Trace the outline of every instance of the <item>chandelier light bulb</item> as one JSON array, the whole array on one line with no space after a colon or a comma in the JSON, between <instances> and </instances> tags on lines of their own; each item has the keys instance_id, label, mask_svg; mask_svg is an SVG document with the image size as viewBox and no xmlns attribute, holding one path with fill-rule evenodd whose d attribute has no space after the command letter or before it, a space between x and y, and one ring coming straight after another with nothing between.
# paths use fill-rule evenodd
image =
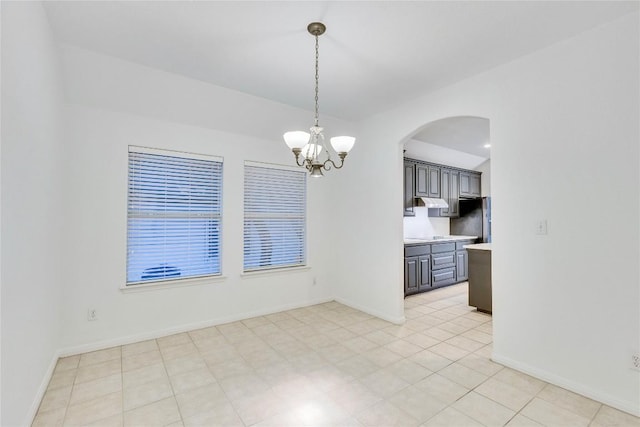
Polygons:
<instances>
[{"instance_id":1,"label":"chandelier light bulb","mask_svg":"<svg viewBox=\"0 0 640 427\"><path fill-rule=\"evenodd\" d=\"M302 149L302 154L306 159L311 160L317 160L320 156L323 150L323 148L320 144L314 143L310 143L305 145Z\"/></svg>"}]
</instances>

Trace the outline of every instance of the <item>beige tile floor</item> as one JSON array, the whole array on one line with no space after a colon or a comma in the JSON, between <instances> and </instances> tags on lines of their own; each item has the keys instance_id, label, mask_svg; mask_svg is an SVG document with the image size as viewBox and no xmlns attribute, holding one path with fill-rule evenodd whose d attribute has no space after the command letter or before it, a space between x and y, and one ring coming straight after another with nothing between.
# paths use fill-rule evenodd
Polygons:
<instances>
[{"instance_id":1,"label":"beige tile floor","mask_svg":"<svg viewBox=\"0 0 640 427\"><path fill-rule=\"evenodd\" d=\"M166 426L517 426L640 426L640 419L494 363L490 359L492 343L492 317L477 312L466 304L466 283L407 298L405 302L406 324L394 325L334 302L274 314L104 350L60 359L33 425Z\"/></svg>"}]
</instances>

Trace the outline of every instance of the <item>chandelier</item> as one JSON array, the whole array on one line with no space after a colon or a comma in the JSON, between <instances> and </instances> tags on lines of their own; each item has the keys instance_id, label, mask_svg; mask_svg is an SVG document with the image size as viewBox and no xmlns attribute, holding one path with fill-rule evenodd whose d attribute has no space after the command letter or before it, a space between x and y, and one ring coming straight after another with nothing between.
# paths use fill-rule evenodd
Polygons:
<instances>
[{"instance_id":1,"label":"chandelier","mask_svg":"<svg viewBox=\"0 0 640 427\"><path fill-rule=\"evenodd\" d=\"M330 138L330 143L340 159L340 163L336 164L331 158L331 154L326 145L322 127L319 126L318 117L318 87L319 75L318 70L319 48L318 37L326 31L325 25L319 22L313 22L308 25L307 29L309 33L315 37L315 109L314 124L310 129L311 133L300 131L294 131L286 132L283 136L286 144L292 151L295 156L298 166L304 166L309 172L312 177L323 177L322 170L329 171L332 166L336 169L342 168L345 158L355 143L355 138L348 136L338 136Z\"/></svg>"}]
</instances>

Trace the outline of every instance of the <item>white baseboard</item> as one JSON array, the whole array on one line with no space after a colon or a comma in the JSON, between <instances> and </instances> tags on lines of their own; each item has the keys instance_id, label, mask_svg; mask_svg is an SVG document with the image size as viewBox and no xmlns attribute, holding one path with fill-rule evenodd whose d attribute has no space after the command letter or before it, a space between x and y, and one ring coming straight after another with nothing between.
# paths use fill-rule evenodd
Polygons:
<instances>
[{"instance_id":1,"label":"white baseboard","mask_svg":"<svg viewBox=\"0 0 640 427\"><path fill-rule=\"evenodd\" d=\"M208 327L275 313L288 310L310 306L333 301L333 298L329 297L300 303L294 303L251 312L246 312L234 315L216 318L204 321L186 324L122 337L74 346L67 347L59 350L59 357L64 357L133 343L162 337L178 333L185 332Z\"/></svg>"},{"instance_id":2,"label":"white baseboard","mask_svg":"<svg viewBox=\"0 0 640 427\"><path fill-rule=\"evenodd\" d=\"M536 368L524 363L493 353L492 360L496 362L527 374L547 382L566 389L633 415L640 417L640 407L637 402L623 400L594 389L584 384L576 382L541 369Z\"/></svg>"},{"instance_id":3,"label":"white baseboard","mask_svg":"<svg viewBox=\"0 0 640 427\"><path fill-rule=\"evenodd\" d=\"M49 366L37 391L31 406L26 416L24 425L31 426L35 418L38 410L42 400L45 394L54 371L58 360L60 356L60 352L56 351L53 355L52 359Z\"/></svg>"},{"instance_id":4,"label":"white baseboard","mask_svg":"<svg viewBox=\"0 0 640 427\"><path fill-rule=\"evenodd\" d=\"M355 309L379 318L390 322L396 324L403 324L406 320L405 315L399 316L389 316L386 314L372 309L368 307L365 307L342 298L335 298L335 301Z\"/></svg>"}]
</instances>

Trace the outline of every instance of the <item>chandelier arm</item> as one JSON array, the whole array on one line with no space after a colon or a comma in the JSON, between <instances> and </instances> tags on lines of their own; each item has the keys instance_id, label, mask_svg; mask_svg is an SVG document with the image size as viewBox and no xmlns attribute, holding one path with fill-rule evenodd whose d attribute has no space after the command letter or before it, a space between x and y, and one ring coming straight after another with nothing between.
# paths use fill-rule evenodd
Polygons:
<instances>
[{"instance_id":1,"label":"chandelier arm","mask_svg":"<svg viewBox=\"0 0 640 427\"><path fill-rule=\"evenodd\" d=\"M345 152L340 152L339 151L338 156L340 159L340 164L338 165L329 157L325 162L325 164L329 162L332 164L335 169L340 169L342 168L344 164L344 160L347 155L347 153Z\"/></svg>"},{"instance_id":2,"label":"chandelier arm","mask_svg":"<svg viewBox=\"0 0 640 427\"><path fill-rule=\"evenodd\" d=\"M338 165L330 158L325 161L323 166L327 171L331 169L331 166L328 166L329 162L335 169L340 169L342 168L344 164L344 160L342 158L340 164Z\"/></svg>"},{"instance_id":3,"label":"chandelier arm","mask_svg":"<svg viewBox=\"0 0 640 427\"><path fill-rule=\"evenodd\" d=\"M299 149L292 149L293 153L295 156L296 164L300 167L305 166L306 161L307 160L303 158L301 164L299 160L301 156L300 157L301 150Z\"/></svg>"}]
</instances>

